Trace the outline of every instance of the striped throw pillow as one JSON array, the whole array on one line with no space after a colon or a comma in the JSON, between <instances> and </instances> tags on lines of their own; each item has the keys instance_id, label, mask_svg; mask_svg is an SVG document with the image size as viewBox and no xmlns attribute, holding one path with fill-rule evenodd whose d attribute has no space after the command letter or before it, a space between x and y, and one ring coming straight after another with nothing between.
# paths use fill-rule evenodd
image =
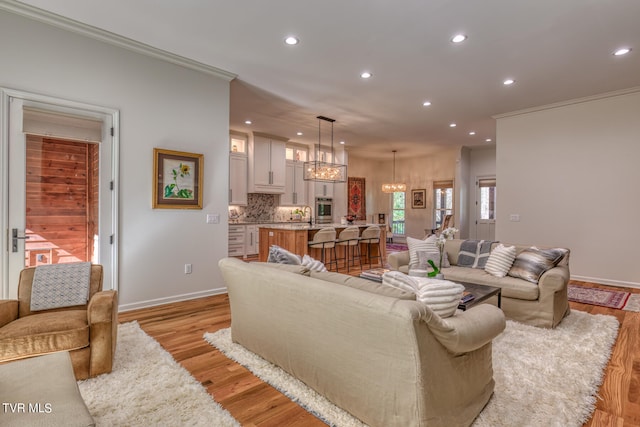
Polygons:
<instances>
[{"instance_id":1,"label":"striped throw pillow","mask_svg":"<svg viewBox=\"0 0 640 427\"><path fill-rule=\"evenodd\" d=\"M498 246L493 249L485 265L485 271L490 274L496 277L505 277L511 268L516 256L516 250L515 246L505 246L502 244L498 244Z\"/></svg>"},{"instance_id":2,"label":"striped throw pillow","mask_svg":"<svg viewBox=\"0 0 640 427\"><path fill-rule=\"evenodd\" d=\"M409 269L419 268L420 260L417 253L418 251L431 252L439 252L436 243L437 237L434 235L432 235L423 240L407 237L406 240L409 252L410 259L409 264Z\"/></svg>"},{"instance_id":3,"label":"striped throw pillow","mask_svg":"<svg viewBox=\"0 0 640 427\"><path fill-rule=\"evenodd\" d=\"M316 260L308 255L306 254L302 257L301 265L305 266L311 271L326 272L327 270L325 266L320 260Z\"/></svg>"},{"instance_id":4,"label":"striped throw pillow","mask_svg":"<svg viewBox=\"0 0 640 427\"><path fill-rule=\"evenodd\" d=\"M511 268L508 273L509 276L523 279L537 284L543 273L554 267L568 255L568 250L563 248L541 249L532 247L522 251L517 255Z\"/></svg>"},{"instance_id":5,"label":"striped throw pillow","mask_svg":"<svg viewBox=\"0 0 640 427\"><path fill-rule=\"evenodd\" d=\"M463 285L445 280L428 279L424 278L418 278L419 288L416 294L416 299L420 302L426 305L434 312L438 315L443 318L449 317L454 315L459 304L463 293L465 289Z\"/></svg>"}]
</instances>

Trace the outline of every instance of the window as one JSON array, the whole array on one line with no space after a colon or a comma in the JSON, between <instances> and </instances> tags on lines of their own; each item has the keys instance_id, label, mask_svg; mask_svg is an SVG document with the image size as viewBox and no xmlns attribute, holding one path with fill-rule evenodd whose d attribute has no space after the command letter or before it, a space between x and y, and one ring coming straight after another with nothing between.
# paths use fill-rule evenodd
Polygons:
<instances>
[{"instance_id":1,"label":"window","mask_svg":"<svg viewBox=\"0 0 640 427\"><path fill-rule=\"evenodd\" d=\"M405 236L405 192L394 192L393 195L392 218L392 233L396 236Z\"/></svg>"},{"instance_id":2,"label":"window","mask_svg":"<svg viewBox=\"0 0 640 427\"><path fill-rule=\"evenodd\" d=\"M435 181L433 185L434 193L434 215L435 223L433 228L436 229L440 227L445 216L445 215L453 213L453 183L452 179L447 181Z\"/></svg>"},{"instance_id":3,"label":"window","mask_svg":"<svg viewBox=\"0 0 640 427\"><path fill-rule=\"evenodd\" d=\"M493 178L478 179L479 193L479 200L480 214L479 219L484 220L495 220L496 192L496 179Z\"/></svg>"}]
</instances>

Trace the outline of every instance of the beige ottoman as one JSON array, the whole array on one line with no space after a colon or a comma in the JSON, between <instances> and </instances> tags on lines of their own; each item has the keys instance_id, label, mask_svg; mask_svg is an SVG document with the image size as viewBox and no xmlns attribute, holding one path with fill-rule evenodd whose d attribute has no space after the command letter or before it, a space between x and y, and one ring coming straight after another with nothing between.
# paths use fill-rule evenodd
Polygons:
<instances>
[{"instance_id":1,"label":"beige ottoman","mask_svg":"<svg viewBox=\"0 0 640 427\"><path fill-rule=\"evenodd\" d=\"M95 423L86 406L79 391L74 374L70 356L68 352L59 352L31 358L19 360L0 365L0 426L28 426L32 427L43 426L95 426Z\"/></svg>"}]
</instances>

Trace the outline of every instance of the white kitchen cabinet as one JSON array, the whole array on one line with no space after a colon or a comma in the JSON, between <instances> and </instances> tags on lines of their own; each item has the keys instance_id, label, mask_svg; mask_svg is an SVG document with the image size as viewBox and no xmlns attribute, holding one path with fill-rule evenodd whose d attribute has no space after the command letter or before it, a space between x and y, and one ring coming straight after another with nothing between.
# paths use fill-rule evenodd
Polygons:
<instances>
[{"instance_id":1,"label":"white kitchen cabinet","mask_svg":"<svg viewBox=\"0 0 640 427\"><path fill-rule=\"evenodd\" d=\"M315 197L333 197L334 193L334 183L315 182Z\"/></svg>"},{"instance_id":2,"label":"white kitchen cabinet","mask_svg":"<svg viewBox=\"0 0 640 427\"><path fill-rule=\"evenodd\" d=\"M246 154L232 152L230 154L229 167L229 205L237 205L246 206L248 201L247 195L248 191L248 160Z\"/></svg>"},{"instance_id":3,"label":"white kitchen cabinet","mask_svg":"<svg viewBox=\"0 0 640 427\"><path fill-rule=\"evenodd\" d=\"M308 205L308 186L307 181L304 180L304 162L298 161L292 161L286 160L286 169L285 192L280 197L280 206L303 206Z\"/></svg>"},{"instance_id":4,"label":"white kitchen cabinet","mask_svg":"<svg viewBox=\"0 0 640 427\"><path fill-rule=\"evenodd\" d=\"M259 229L258 225L247 225L245 235L245 256L257 255L259 251L258 230Z\"/></svg>"},{"instance_id":5,"label":"white kitchen cabinet","mask_svg":"<svg viewBox=\"0 0 640 427\"><path fill-rule=\"evenodd\" d=\"M244 225L230 224L228 228L228 256L245 256L245 234L246 230Z\"/></svg>"},{"instance_id":6,"label":"white kitchen cabinet","mask_svg":"<svg viewBox=\"0 0 640 427\"><path fill-rule=\"evenodd\" d=\"M249 146L249 192L261 193L280 194L285 193L286 169L286 141L254 133L254 137Z\"/></svg>"}]
</instances>

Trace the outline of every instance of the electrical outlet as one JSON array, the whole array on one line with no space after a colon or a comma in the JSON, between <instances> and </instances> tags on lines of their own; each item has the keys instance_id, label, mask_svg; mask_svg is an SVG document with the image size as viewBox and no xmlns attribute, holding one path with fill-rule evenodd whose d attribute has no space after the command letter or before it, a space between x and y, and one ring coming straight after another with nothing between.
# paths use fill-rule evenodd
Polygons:
<instances>
[{"instance_id":1,"label":"electrical outlet","mask_svg":"<svg viewBox=\"0 0 640 427\"><path fill-rule=\"evenodd\" d=\"M185 264L184 267L184 273L187 274L191 274L192 272L192 264Z\"/></svg>"}]
</instances>

